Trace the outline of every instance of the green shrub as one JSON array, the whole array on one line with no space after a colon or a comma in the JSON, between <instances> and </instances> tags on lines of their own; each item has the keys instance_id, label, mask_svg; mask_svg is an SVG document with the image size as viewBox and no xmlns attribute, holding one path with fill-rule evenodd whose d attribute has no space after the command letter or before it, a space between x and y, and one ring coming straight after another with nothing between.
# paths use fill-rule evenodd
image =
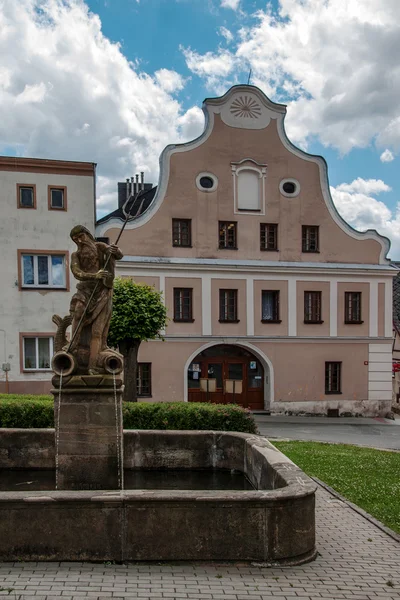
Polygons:
<instances>
[{"instance_id":1,"label":"green shrub","mask_svg":"<svg viewBox=\"0 0 400 600\"><path fill-rule=\"evenodd\" d=\"M45 428L54 427L53 402L53 398L49 396L13 395L8 395L2 394L0 397L0 427L7 428Z\"/></svg>"},{"instance_id":2,"label":"green shrub","mask_svg":"<svg viewBox=\"0 0 400 600\"><path fill-rule=\"evenodd\" d=\"M142 403L123 403L123 421L125 429L198 430L209 430L232 431L251 433L257 433L257 428L253 417L250 412L236 405L225 405L201 403L186 403L182 402L168 403ZM12 395L0 394L0 427L7 428L47 428L54 427L53 402L53 396Z\"/></svg>"},{"instance_id":3,"label":"green shrub","mask_svg":"<svg viewBox=\"0 0 400 600\"><path fill-rule=\"evenodd\" d=\"M123 403L123 420L125 429L198 430L210 430L233 431L251 433L257 433L257 428L253 417L250 412L236 405L228 405L201 403L168 402L164 403Z\"/></svg>"}]
</instances>

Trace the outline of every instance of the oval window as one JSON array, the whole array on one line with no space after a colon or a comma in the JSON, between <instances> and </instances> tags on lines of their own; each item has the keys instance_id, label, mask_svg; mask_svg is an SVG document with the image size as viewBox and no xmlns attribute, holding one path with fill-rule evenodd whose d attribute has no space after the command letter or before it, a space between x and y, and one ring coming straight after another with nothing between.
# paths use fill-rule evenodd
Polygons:
<instances>
[{"instance_id":1,"label":"oval window","mask_svg":"<svg viewBox=\"0 0 400 600\"><path fill-rule=\"evenodd\" d=\"M283 187L283 190L288 194L294 194L296 190L296 185L294 182L288 181L290 182L285 182L282 187Z\"/></svg>"},{"instance_id":2,"label":"oval window","mask_svg":"<svg viewBox=\"0 0 400 600\"><path fill-rule=\"evenodd\" d=\"M201 176L199 183L201 187L205 189L209 189L213 187L214 186L214 182L212 178L207 176L203 176L202 178Z\"/></svg>"},{"instance_id":3,"label":"oval window","mask_svg":"<svg viewBox=\"0 0 400 600\"><path fill-rule=\"evenodd\" d=\"M300 186L299 182L295 179L289 178L291 179L284 179L280 182L279 187L281 194L287 197L297 197L300 191Z\"/></svg>"}]
</instances>

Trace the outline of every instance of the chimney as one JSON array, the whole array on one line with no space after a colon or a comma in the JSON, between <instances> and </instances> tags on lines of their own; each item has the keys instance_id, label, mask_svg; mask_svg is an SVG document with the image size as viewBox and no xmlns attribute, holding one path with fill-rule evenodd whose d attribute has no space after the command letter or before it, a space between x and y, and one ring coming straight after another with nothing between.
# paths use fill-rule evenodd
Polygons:
<instances>
[{"instance_id":1,"label":"chimney","mask_svg":"<svg viewBox=\"0 0 400 600\"><path fill-rule=\"evenodd\" d=\"M134 179L135 178L131 177L130 184L130 196L134 194Z\"/></svg>"},{"instance_id":2,"label":"chimney","mask_svg":"<svg viewBox=\"0 0 400 600\"><path fill-rule=\"evenodd\" d=\"M141 182L141 189L143 192L144 188L144 172L140 172Z\"/></svg>"},{"instance_id":3,"label":"chimney","mask_svg":"<svg viewBox=\"0 0 400 600\"><path fill-rule=\"evenodd\" d=\"M136 174L136 194L140 193L139 192L139 176L140 175Z\"/></svg>"},{"instance_id":4,"label":"chimney","mask_svg":"<svg viewBox=\"0 0 400 600\"><path fill-rule=\"evenodd\" d=\"M126 200L128 200L130 195L129 184L130 181L128 177L126 180Z\"/></svg>"}]
</instances>

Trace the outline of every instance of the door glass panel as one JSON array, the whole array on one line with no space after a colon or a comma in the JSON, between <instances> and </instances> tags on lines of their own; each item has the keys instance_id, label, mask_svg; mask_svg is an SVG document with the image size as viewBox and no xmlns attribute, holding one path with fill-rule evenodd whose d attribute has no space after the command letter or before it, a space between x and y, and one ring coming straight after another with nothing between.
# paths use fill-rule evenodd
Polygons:
<instances>
[{"instance_id":1,"label":"door glass panel","mask_svg":"<svg viewBox=\"0 0 400 600\"><path fill-rule=\"evenodd\" d=\"M200 389L201 366L201 362L193 362L195 363L191 363L188 369L188 388L191 389Z\"/></svg>"},{"instance_id":2,"label":"door glass panel","mask_svg":"<svg viewBox=\"0 0 400 600\"><path fill-rule=\"evenodd\" d=\"M216 379L216 385L217 389L221 389L223 386L222 367L222 363L209 363L208 368L208 373L207 377L211 379L214 378Z\"/></svg>"},{"instance_id":3,"label":"door glass panel","mask_svg":"<svg viewBox=\"0 0 400 600\"><path fill-rule=\"evenodd\" d=\"M263 380L263 371L262 366L259 361L253 360L248 363L248 388L261 388Z\"/></svg>"},{"instance_id":4,"label":"door glass panel","mask_svg":"<svg viewBox=\"0 0 400 600\"><path fill-rule=\"evenodd\" d=\"M243 364L241 363L230 363L232 364L228 364L228 379L235 380L243 380Z\"/></svg>"}]
</instances>

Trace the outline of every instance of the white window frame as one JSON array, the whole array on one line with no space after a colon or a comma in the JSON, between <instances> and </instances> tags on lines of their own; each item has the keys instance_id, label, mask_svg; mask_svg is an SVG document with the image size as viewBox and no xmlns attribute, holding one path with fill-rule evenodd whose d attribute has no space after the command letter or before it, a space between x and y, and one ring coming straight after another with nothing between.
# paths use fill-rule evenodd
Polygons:
<instances>
[{"instance_id":1,"label":"white window frame","mask_svg":"<svg viewBox=\"0 0 400 600\"><path fill-rule=\"evenodd\" d=\"M66 254L54 254L50 253L36 254L33 252L22 252L20 257L21 263L21 288L41 288L64 289L66 288ZM63 283L59 285L52 284L52 256L58 257L62 257L63 261ZM43 257L47 255L48 263L48 274L49 284L39 284L38 263L38 257ZM34 284L28 284L24 282L24 256L33 256L33 266Z\"/></svg>"},{"instance_id":2,"label":"white window frame","mask_svg":"<svg viewBox=\"0 0 400 600\"><path fill-rule=\"evenodd\" d=\"M52 370L51 365L47 368L42 368L38 366L31 368L25 366L25 339L35 339L35 347L36 365L40 364L39 363L39 339L49 339L49 351L50 363L54 352L54 337L49 335L38 336L32 335L26 335L22 337L23 361L22 368L23 366L23 371L30 371L28 372L36 371L47 372Z\"/></svg>"},{"instance_id":3,"label":"white window frame","mask_svg":"<svg viewBox=\"0 0 400 600\"><path fill-rule=\"evenodd\" d=\"M234 214L257 215L265 215L266 178L267 176L267 165L258 163L252 159L247 158L235 163L231 163L231 168L233 179L234 205ZM259 181L260 205L259 210L253 210L239 209L238 204L239 200L238 195L238 178L241 171L253 171L258 175Z\"/></svg>"}]
</instances>

